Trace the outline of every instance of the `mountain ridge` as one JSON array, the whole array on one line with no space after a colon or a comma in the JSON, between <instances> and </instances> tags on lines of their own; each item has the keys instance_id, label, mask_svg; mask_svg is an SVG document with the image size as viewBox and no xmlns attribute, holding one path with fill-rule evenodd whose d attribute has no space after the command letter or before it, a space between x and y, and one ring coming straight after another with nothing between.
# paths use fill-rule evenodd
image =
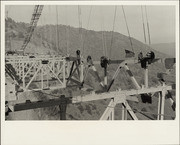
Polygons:
<instances>
[{"instance_id":1,"label":"mountain ridge","mask_svg":"<svg viewBox=\"0 0 180 145\"><path fill-rule=\"evenodd\" d=\"M156 50L167 55L173 57L177 57L175 56L176 50L175 42L171 42L169 43L160 43L152 44L151 47Z\"/></svg>"},{"instance_id":2,"label":"mountain ridge","mask_svg":"<svg viewBox=\"0 0 180 145\"><path fill-rule=\"evenodd\" d=\"M74 56L76 49L84 50L84 59L90 54L94 60L99 60L103 53L103 43L107 51L108 55L111 48L111 59L125 59L125 49L132 51L132 46L130 45L130 41L128 37L124 35L117 32L113 32L113 43L112 40L112 35L111 31L101 31L87 30L83 28L81 29L63 25L58 25L58 27L55 25L45 25L43 26L37 26L34 32L30 42L27 47L25 51L27 53L42 53L49 54L53 53L57 54L57 50L61 53L67 53L67 44L68 46L69 54ZM10 35L13 35L12 44L14 47L14 49L20 49L23 42L23 38L25 37L25 34L29 25L25 23L21 22L16 22L10 18L6 20L6 35L10 32L13 33ZM141 50L145 54L149 51L154 51L157 57L167 57L163 54L155 50L154 50L147 45L134 38L130 38L132 39L133 49L136 57ZM59 49L57 49L57 38L58 38ZM82 47L82 40L84 41L84 47ZM34 46L37 48L33 50ZM102 38L102 37L104 37L104 42ZM82 33L82 38L80 38ZM58 35L57 32L57 28L58 30ZM6 36L7 40L8 36Z\"/></svg>"}]
</instances>

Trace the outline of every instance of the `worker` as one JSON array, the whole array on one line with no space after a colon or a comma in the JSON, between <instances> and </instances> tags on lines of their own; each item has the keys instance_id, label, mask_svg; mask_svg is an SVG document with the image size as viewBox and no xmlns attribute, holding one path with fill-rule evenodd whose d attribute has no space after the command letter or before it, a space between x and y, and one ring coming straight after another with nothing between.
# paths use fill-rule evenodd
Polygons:
<instances>
[{"instance_id":1,"label":"worker","mask_svg":"<svg viewBox=\"0 0 180 145\"><path fill-rule=\"evenodd\" d=\"M140 62L142 60L143 56L142 50L138 55L138 61Z\"/></svg>"}]
</instances>

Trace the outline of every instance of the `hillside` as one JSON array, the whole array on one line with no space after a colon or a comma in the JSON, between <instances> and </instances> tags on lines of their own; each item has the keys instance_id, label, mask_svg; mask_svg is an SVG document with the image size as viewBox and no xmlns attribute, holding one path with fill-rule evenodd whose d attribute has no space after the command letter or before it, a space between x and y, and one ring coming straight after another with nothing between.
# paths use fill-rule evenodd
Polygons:
<instances>
[{"instance_id":1,"label":"hillside","mask_svg":"<svg viewBox=\"0 0 180 145\"><path fill-rule=\"evenodd\" d=\"M57 44L57 27L54 25L47 25L43 26L39 26L36 28L32 38L25 51L25 52L30 53L54 53L58 51L59 54L66 54L67 50L67 42L69 47L68 49L70 54L74 55L76 50L78 49L82 50L82 44L79 33L79 29L62 25L58 25L58 31L59 39ZM100 32L89 30L82 29L82 32L84 44L84 58L85 58L89 55L91 55L94 60L99 60L100 58L103 54L103 49L102 32ZM22 23L17 23L11 19L9 18L6 22L6 40L8 40L8 36L11 34L12 38L11 42L12 48L16 50L21 48L24 39L23 39L27 30L28 26L28 24ZM126 49L132 51L131 45L128 37L119 33L115 32L114 34L112 46L111 57L113 59L121 59L125 57L125 53L124 49ZM152 49L148 46L137 40L133 38L132 39L133 47L136 57L141 50L144 54L145 54ZM111 32L105 31L104 34L107 52L109 53L111 41ZM157 57L166 57L166 56L154 50L153 50L156 54ZM57 50L57 46L59 42L59 47ZM6 44L6 50L9 49Z\"/></svg>"},{"instance_id":2,"label":"hillside","mask_svg":"<svg viewBox=\"0 0 180 145\"><path fill-rule=\"evenodd\" d=\"M173 42L171 43L164 43L152 44L151 47L156 50L167 55L172 57L176 57L175 53L176 55L175 50L176 52L175 43Z\"/></svg>"},{"instance_id":3,"label":"hillside","mask_svg":"<svg viewBox=\"0 0 180 145\"><path fill-rule=\"evenodd\" d=\"M33 37L27 47L25 52L30 53L42 53L47 54L56 53L62 54L66 53L68 41L69 51L70 55L75 55L75 51L81 48L81 43L79 33L79 29L62 25L58 25L59 43L59 47L58 52L56 47L57 45L56 40L57 38L56 33L56 29L57 29L55 25L47 25L43 26L38 26L34 33ZM108 103L109 100L103 100L101 101L71 105L68 105L67 113L67 118L70 120L88 120L92 119L97 120L103 112ZM84 59L90 54L94 60L99 60L103 53L102 36L102 32L82 29L84 42ZM8 40L11 35L11 48L17 50L21 48L28 25L24 23L18 23L9 18L6 22L6 40ZM111 55L111 59L121 59L125 58L125 53L124 49L132 50L130 44L128 37L119 33L115 32L113 42ZM36 109L34 110L36 117L30 119L37 119L37 113L38 115L38 119L47 120L55 120L59 118L59 112L58 107L49 107L51 108ZM111 90L115 90L119 88L124 89L130 89L134 88L133 84L129 78L125 73L123 68L115 81L113 86ZM165 67L161 64L153 64L149 66L149 86L156 86L158 83L157 73L166 72ZM158 98L155 96L152 104L143 104L139 96L139 103L130 103L131 106L140 110L151 111L154 113L157 113L157 104ZM146 45L139 41L133 38L132 38L134 50L136 57L141 50L145 54L152 49ZM143 77L143 69L138 65L130 65L129 67L140 85L144 84ZM68 97L71 93L71 95L83 93L76 88L68 88L65 90L55 90L48 93L57 95L64 94ZM91 70L85 81L85 83L89 85L95 89L99 91L100 87ZM26 96L34 96L39 100L43 99L47 99L49 96L43 93L31 92ZM108 81L109 83L118 65L112 65L108 67ZM104 32L106 39L106 45L109 51L111 40L111 32L106 31ZM171 84L175 82L175 73L174 70L170 79L166 83ZM168 104L164 112L174 116L174 112L170 108ZM96 67L102 80L103 78L103 70L100 66L96 66ZM167 57L167 55L161 53L153 49L157 57ZM116 116L116 119L120 119L119 116L121 111L118 105L115 112ZM66 33L68 28L69 30L69 39L67 39ZM155 119L158 116L152 115L150 116ZM10 49L6 43L6 50ZM20 119L27 119L25 118L16 118L17 120ZM166 119L173 119L170 117L166 117ZM173 95L175 92L173 89Z\"/></svg>"}]
</instances>

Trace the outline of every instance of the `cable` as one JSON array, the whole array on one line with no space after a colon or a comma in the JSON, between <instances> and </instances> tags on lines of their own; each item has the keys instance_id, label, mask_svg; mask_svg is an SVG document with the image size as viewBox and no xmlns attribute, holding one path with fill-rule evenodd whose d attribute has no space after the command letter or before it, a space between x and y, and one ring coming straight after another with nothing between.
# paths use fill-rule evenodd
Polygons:
<instances>
[{"instance_id":1,"label":"cable","mask_svg":"<svg viewBox=\"0 0 180 145\"><path fill-rule=\"evenodd\" d=\"M102 46L103 56L106 56L107 58L107 49L106 42L106 38L104 30L104 18L103 11L101 8L101 16L102 14L101 19L102 17L101 22L101 29L102 33L101 34L102 42Z\"/></svg>"},{"instance_id":2,"label":"cable","mask_svg":"<svg viewBox=\"0 0 180 145\"><path fill-rule=\"evenodd\" d=\"M82 46L82 54L83 56L85 45L85 43L87 39L87 32L89 28L89 25L92 11L92 5L91 5L88 18L87 26L86 30L87 29L85 33L85 34Z\"/></svg>"},{"instance_id":3,"label":"cable","mask_svg":"<svg viewBox=\"0 0 180 145\"><path fill-rule=\"evenodd\" d=\"M50 24L47 35L49 34L49 43L50 41L49 45L50 43L49 48L52 49L51 46L52 48L51 44L52 46L52 31L51 26ZM51 17L51 5L48 6L49 14ZM47 37L48 39L48 36Z\"/></svg>"},{"instance_id":4,"label":"cable","mask_svg":"<svg viewBox=\"0 0 180 145\"><path fill-rule=\"evenodd\" d=\"M109 58L111 58L111 53L113 41L113 37L115 25L116 16L117 6L115 6L114 16L113 23L113 28L111 32L111 41L110 45Z\"/></svg>"},{"instance_id":5,"label":"cable","mask_svg":"<svg viewBox=\"0 0 180 145\"><path fill-rule=\"evenodd\" d=\"M67 12L68 11L67 8L68 9L66 5L66 54L68 55L69 53L69 36L70 26L68 24L68 20L67 17L68 19Z\"/></svg>"},{"instance_id":6,"label":"cable","mask_svg":"<svg viewBox=\"0 0 180 145\"><path fill-rule=\"evenodd\" d=\"M124 9L123 5L122 8L122 9L125 21L128 34L130 42L132 49L132 50L134 54L134 50L132 42L131 37L129 30L127 21Z\"/></svg>"},{"instance_id":7,"label":"cable","mask_svg":"<svg viewBox=\"0 0 180 145\"><path fill-rule=\"evenodd\" d=\"M6 19L10 18L9 17L9 13L11 9L11 5L5 7L8 9L6 11Z\"/></svg>"},{"instance_id":8,"label":"cable","mask_svg":"<svg viewBox=\"0 0 180 145\"><path fill-rule=\"evenodd\" d=\"M122 77L124 82L125 82L125 86L128 86L129 84L128 85L127 80L129 80L129 78L126 73L124 68L122 71L122 75L123 73L125 77Z\"/></svg>"},{"instance_id":9,"label":"cable","mask_svg":"<svg viewBox=\"0 0 180 145\"><path fill-rule=\"evenodd\" d=\"M143 29L144 35L144 39L146 45L146 34L144 22L144 18L143 11L143 7L141 6L142 19Z\"/></svg>"},{"instance_id":10,"label":"cable","mask_svg":"<svg viewBox=\"0 0 180 145\"><path fill-rule=\"evenodd\" d=\"M149 40L149 45L151 45L151 43L150 32L148 19L146 6L145 5L145 10L147 23L148 34Z\"/></svg>"},{"instance_id":11,"label":"cable","mask_svg":"<svg viewBox=\"0 0 180 145\"><path fill-rule=\"evenodd\" d=\"M44 47L42 45L42 43L43 39L42 41L43 29L43 21L42 16L40 19L40 23L42 26L41 25L42 28L40 32L41 32L40 35L40 48Z\"/></svg>"},{"instance_id":12,"label":"cable","mask_svg":"<svg viewBox=\"0 0 180 145\"><path fill-rule=\"evenodd\" d=\"M80 47L81 51L83 48L83 43L82 30L82 19L81 12L81 8L78 4L78 14L79 24L79 28L80 42L81 46Z\"/></svg>"},{"instance_id":13,"label":"cable","mask_svg":"<svg viewBox=\"0 0 180 145\"><path fill-rule=\"evenodd\" d=\"M56 33L57 39L56 37L56 42L57 54L59 51L59 35L58 22L58 13L57 4L56 7Z\"/></svg>"}]
</instances>

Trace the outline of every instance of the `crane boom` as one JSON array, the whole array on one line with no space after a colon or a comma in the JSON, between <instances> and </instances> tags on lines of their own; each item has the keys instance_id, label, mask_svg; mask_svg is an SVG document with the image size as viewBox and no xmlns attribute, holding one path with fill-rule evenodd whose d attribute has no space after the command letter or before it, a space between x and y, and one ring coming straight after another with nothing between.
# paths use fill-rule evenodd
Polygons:
<instances>
[{"instance_id":1,"label":"crane boom","mask_svg":"<svg viewBox=\"0 0 180 145\"><path fill-rule=\"evenodd\" d=\"M33 15L32 13L31 23L30 21L30 26L29 26L24 40L23 44L21 48L21 52L22 50L24 54L24 51L30 40L35 29L37 25L37 23L39 19L43 9L43 5L35 5Z\"/></svg>"}]
</instances>

